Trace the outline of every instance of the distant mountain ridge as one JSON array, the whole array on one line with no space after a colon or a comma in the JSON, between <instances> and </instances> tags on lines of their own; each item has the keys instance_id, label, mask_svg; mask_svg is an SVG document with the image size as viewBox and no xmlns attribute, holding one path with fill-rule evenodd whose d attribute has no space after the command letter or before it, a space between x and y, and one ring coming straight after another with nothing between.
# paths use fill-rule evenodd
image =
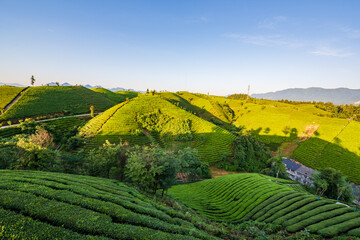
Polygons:
<instances>
[{"instance_id":1,"label":"distant mountain ridge","mask_svg":"<svg viewBox=\"0 0 360 240\"><path fill-rule=\"evenodd\" d=\"M310 88L292 88L279 91L260 94L252 94L251 97L256 98L260 98L272 100L279 100L284 99L295 101L312 101L331 102L337 105L352 104L356 105L360 104L360 89L353 89L343 88L329 89L314 87Z\"/></svg>"},{"instance_id":2,"label":"distant mountain ridge","mask_svg":"<svg viewBox=\"0 0 360 240\"><path fill-rule=\"evenodd\" d=\"M24 85L16 83L0 83L0 86L5 85L7 85L17 87L26 87Z\"/></svg>"}]
</instances>

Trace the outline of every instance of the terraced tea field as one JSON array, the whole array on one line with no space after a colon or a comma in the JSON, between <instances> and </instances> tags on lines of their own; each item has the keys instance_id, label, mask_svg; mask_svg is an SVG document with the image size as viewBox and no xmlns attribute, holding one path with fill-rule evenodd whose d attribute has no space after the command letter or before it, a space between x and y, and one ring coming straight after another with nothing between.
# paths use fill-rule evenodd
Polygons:
<instances>
[{"instance_id":1,"label":"terraced tea field","mask_svg":"<svg viewBox=\"0 0 360 240\"><path fill-rule=\"evenodd\" d=\"M0 170L0 238L5 239L53 239L56 235L56 239L180 239L218 239L199 229L182 214L148 199L134 189L118 181L91 177L56 173L25 171Z\"/></svg>"},{"instance_id":2,"label":"terraced tea field","mask_svg":"<svg viewBox=\"0 0 360 240\"><path fill-rule=\"evenodd\" d=\"M130 100L129 102L120 104L97 116L86 124L80 134L87 136L94 136L87 145L88 148L96 147L101 145L107 140L113 143L118 143L122 138L122 141L127 141L132 144L144 145L153 142L165 145L169 147L177 147L192 146L197 149L202 160L211 163L218 161L224 152L230 153L231 141L236 137L224 129L198 117L197 116L179 108L173 104L157 96L142 96ZM194 140L182 142L177 141L165 142L161 140L158 136L152 133L144 132L134 132L139 128L139 124L137 120L138 115L154 112L157 109L167 115L179 120L191 120L191 132Z\"/></svg>"},{"instance_id":3,"label":"terraced tea field","mask_svg":"<svg viewBox=\"0 0 360 240\"><path fill-rule=\"evenodd\" d=\"M0 109L4 109L6 105L7 105L25 88L23 87L16 87L4 85L2 86L0 86Z\"/></svg>"},{"instance_id":4,"label":"terraced tea field","mask_svg":"<svg viewBox=\"0 0 360 240\"><path fill-rule=\"evenodd\" d=\"M252 220L282 225L287 231L292 232L300 231L306 228L311 232L319 234L325 237L330 237L343 234L347 234L355 236L360 236L360 212L354 212L354 208L338 204L331 200L317 200L318 197L289 186L292 181L281 180L280 184L276 184L273 178L264 175L256 174L234 174L200 182L174 186L169 190L169 194L208 218L218 221L235 222L240 222L248 220Z\"/></svg>"},{"instance_id":5,"label":"terraced tea field","mask_svg":"<svg viewBox=\"0 0 360 240\"><path fill-rule=\"evenodd\" d=\"M102 94L90 90L83 87L72 86L68 87L55 86L53 87L46 86L48 87L31 87L19 98L17 102L2 115L0 117L0 121L11 119L19 119L34 116L45 116L58 113L69 114L74 114L89 113L91 104L95 106L95 111L103 111L113 106L115 103Z\"/></svg>"}]
</instances>

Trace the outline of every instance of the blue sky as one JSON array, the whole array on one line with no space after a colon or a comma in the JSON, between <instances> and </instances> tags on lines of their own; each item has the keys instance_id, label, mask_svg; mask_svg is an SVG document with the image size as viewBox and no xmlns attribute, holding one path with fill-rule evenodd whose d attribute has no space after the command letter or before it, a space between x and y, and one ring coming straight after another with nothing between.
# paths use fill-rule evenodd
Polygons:
<instances>
[{"instance_id":1,"label":"blue sky","mask_svg":"<svg viewBox=\"0 0 360 240\"><path fill-rule=\"evenodd\" d=\"M177 91L183 90L221 95L244 92L250 84L252 93L259 93L297 87L322 87L329 88L344 87L360 89L360 1L352 0L341 1L331 0L274 1L266 0L232 1L228 0L208 1L195 0L139 1L110 1L52 0L36 1L0 0L0 82L29 85L31 75L34 75L38 85L54 81L81 84L101 85L105 87L120 87L144 90L149 89Z\"/></svg>"}]
</instances>

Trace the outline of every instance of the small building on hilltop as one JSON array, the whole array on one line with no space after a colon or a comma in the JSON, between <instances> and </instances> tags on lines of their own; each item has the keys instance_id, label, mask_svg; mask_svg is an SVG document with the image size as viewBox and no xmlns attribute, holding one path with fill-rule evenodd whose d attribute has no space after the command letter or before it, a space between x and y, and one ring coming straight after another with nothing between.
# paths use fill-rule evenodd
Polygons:
<instances>
[{"instance_id":1,"label":"small building on hilltop","mask_svg":"<svg viewBox=\"0 0 360 240\"><path fill-rule=\"evenodd\" d=\"M288 158L284 158L283 162L286 166L287 170L288 175L289 174L290 179L301 183L304 184L308 184L312 185L313 183L313 181L311 179L312 174L316 172L316 171L312 169L298 163Z\"/></svg>"}]
</instances>

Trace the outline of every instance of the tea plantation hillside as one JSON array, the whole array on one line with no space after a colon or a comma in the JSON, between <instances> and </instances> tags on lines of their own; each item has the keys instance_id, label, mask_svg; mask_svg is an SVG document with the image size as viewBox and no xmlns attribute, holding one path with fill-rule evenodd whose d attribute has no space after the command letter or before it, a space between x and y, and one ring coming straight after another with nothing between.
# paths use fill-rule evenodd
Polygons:
<instances>
[{"instance_id":1,"label":"tea plantation hillside","mask_svg":"<svg viewBox=\"0 0 360 240\"><path fill-rule=\"evenodd\" d=\"M25 87L17 87L11 86L4 85L0 86L0 110L5 108L5 106L9 104L24 88Z\"/></svg>"},{"instance_id":2,"label":"tea plantation hillside","mask_svg":"<svg viewBox=\"0 0 360 240\"><path fill-rule=\"evenodd\" d=\"M231 108L230 108L226 102L227 98L195 93L183 92L177 92L178 96L179 96L187 101L197 108L197 111L200 116L205 119L213 122L219 125L230 123L234 120L235 115Z\"/></svg>"},{"instance_id":3,"label":"tea plantation hillside","mask_svg":"<svg viewBox=\"0 0 360 240\"><path fill-rule=\"evenodd\" d=\"M97 116L86 124L80 132L83 136L95 136L88 141L87 147L90 148L99 146L108 140L112 143L118 143L120 140L127 141L131 144L136 144L140 145L149 144L153 142L165 147L174 149L190 146L197 149L202 160L211 163L219 161L223 153L230 153L230 146L235 136L224 129L198 117L193 114L181 109L173 104L157 96L141 96L130 100L128 103L122 103Z\"/></svg>"},{"instance_id":4,"label":"tea plantation hillside","mask_svg":"<svg viewBox=\"0 0 360 240\"><path fill-rule=\"evenodd\" d=\"M99 93L103 93L106 97L113 101L113 102L118 103L122 102L126 100L126 98L123 94L117 93L115 93L109 90L102 88L92 88L91 90Z\"/></svg>"},{"instance_id":5,"label":"tea plantation hillside","mask_svg":"<svg viewBox=\"0 0 360 240\"><path fill-rule=\"evenodd\" d=\"M202 230L197 223L193 224L190 219L183 214L162 205L153 202L133 188L114 180L75 175L44 172L0 170L0 239L114 239L159 239L163 240L170 239L219 239Z\"/></svg>"},{"instance_id":6,"label":"tea plantation hillside","mask_svg":"<svg viewBox=\"0 0 360 240\"><path fill-rule=\"evenodd\" d=\"M318 200L317 196L292 188L297 186L286 180L281 180L279 184L275 183L274 179L264 175L256 174L234 174L200 182L174 186L169 190L169 194L208 218L218 221L234 222L236 223L248 220L254 220L269 223L279 224L286 228L287 232L296 232L307 228L310 232L319 234L325 237L331 237L344 234L356 236L360 236L360 212L354 212L354 208L338 204L331 200Z\"/></svg>"},{"instance_id":7,"label":"tea plantation hillside","mask_svg":"<svg viewBox=\"0 0 360 240\"><path fill-rule=\"evenodd\" d=\"M114 105L115 103L102 94L90 90L84 87L78 86L69 86L65 87L61 86L46 86L44 87L31 87L21 96L15 104L2 115L0 117L0 121L11 119L18 119L35 116L43 116L55 114L72 114L89 113L91 104L95 106L95 111L103 111Z\"/></svg>"},{"instance_id":8,"label":"tea plantation hillside","mask_svg":"<svg viewBox=\"0 0 360 240\"><path fill-rule=\"evenodd\" d=\"M299 104L295 105L267 100L261 100L253 99L249 101L234 100L232 99L227 102L236 115L236 121L233 123L238 127L242 127L244 131L249 131L253 135L257 137L275 151L281 146L284 150L284 154L293 158L311 168L318 169L325 167L332 167L339 170L352 181L360 183L360 166L359 136L355 133L360 131L360 126L359 122L336 118L329 118L329 113L317 108L312 104Z\"/></svg>"}]
</instances>

